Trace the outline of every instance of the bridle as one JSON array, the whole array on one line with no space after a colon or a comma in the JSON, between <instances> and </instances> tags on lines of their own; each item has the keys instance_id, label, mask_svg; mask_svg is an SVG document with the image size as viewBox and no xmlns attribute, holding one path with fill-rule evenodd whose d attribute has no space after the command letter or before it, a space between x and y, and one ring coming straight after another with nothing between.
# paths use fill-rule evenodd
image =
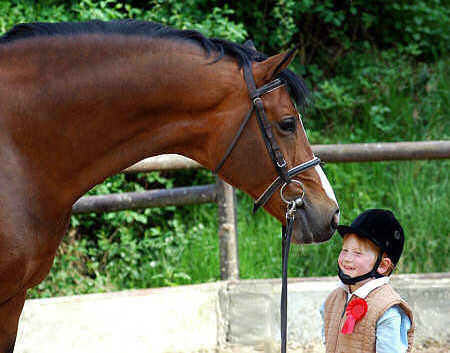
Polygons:
<instances>
[{"instance_id":1,"label":"bridle","mask_svg":"<svg viewBox=\"0 0 450 353\"><path fill-rule=\"evenodd\" d=\"M253 103L232 141L214 171L215 174L221 169L236 145L244 129L256 109L257 122L262 134L265 145L278 176L255 201L253 211L256 212L260 207L265 205L279 187L284 191L284 187L292 182L297 183L302 189L301 197L294 199L298 207L303 203L304 190L302 182L291 178L321 163L320 159L315 156L310 160L287 170L287 163L279 146L274 137L272 126L266 116L262 96L285 85L281 79L277 78L260 88L256 88L254 78L249 63L243 66L244 77L248 88L250 99ZM281 192L281 199L289 205L292 201L288 201Z\"/></svg>"},{"instance_id":2,"label":"bridle","mask_svg":"<svg viewBox=\"0 0 450 353\"><path fill-rule=\"evenodd\" d=\"M284 81L277 78L259 88L256 87L250 64L246 63L243 67L244 78L248 87L249 95L252 105L220 162L218 164L214 171L216 173L221 169L236 145L244 129L254 112L256 111L257 122L261 132L265 145L278 176L255 201L254 205L253 212L265 205L279 187L282 201L287 204L286 211L286 226L283 226L282 249L282 282L281 305L281 352L286 353L287 311L287 275L288 257L296 211L297 207L303 207L303 202L305 191L303 184L297 179L291 178L311 168L316 166L320 163L320 159L315 156L310 160L288 170L287 163L279 146L274 137L272 126L266 116L262 96L285 85ZM286 186L292 183L299 184L302 191L294 200L289 200L284 197L283 193Z\"/></svg>"}]
</instances>

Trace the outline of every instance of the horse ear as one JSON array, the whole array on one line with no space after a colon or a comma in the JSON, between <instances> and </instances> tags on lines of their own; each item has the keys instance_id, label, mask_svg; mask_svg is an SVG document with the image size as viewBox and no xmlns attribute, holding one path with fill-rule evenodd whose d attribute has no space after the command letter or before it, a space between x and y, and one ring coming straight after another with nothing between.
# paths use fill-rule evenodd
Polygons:
<instances>
[{"instance_id":1,"label":"horse ear","mask_svg":"<svg viewBox=\"0 0 450 353\"><path fill-rule=\"evenodd\" d=\"M253 65L253 73L256 81L259 85L264 84L271 81L278 74L282 71L286 69L295 57L297 51L297 47L296 47L288 51L272 56L265 60L261 62L255 62Z\"/></svg>"}]
</instances>

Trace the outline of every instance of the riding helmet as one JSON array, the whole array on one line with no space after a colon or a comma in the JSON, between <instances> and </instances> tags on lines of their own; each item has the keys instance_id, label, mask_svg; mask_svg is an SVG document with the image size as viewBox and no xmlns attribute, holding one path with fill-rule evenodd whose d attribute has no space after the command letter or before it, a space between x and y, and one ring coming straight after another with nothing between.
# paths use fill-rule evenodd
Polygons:
<instances>
[{"instance_id":1,"label":"riding helmet","mask_svg":"<svg viewBox=\"0 0 450 353\"><path fill-rule=\"evenodd\" d=\"M343 236L350 233L356 234L362 237L368 238L378 246L380 250L386 253L395 265L398 263L404 246L404 233L400 224L391 211L380 209L370 209L362 213L354 220L350 226L344 225L340 225L337 229L340 235Z\"/></svg>"}]
</instances>

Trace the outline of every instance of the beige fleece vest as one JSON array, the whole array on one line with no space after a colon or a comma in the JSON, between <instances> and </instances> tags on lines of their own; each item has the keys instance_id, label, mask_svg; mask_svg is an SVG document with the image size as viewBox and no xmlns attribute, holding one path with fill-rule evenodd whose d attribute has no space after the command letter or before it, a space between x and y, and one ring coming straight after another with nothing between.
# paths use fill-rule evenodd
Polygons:
<instances>
[{"instance_id":1,"label":"beige fleece vest","mask_svg":"<svg viewBox=\"0 0 450 353\"><path fill-rule=\"evenodd\" d=\"M398 295L388 283L373 290L365 299L368 305L368 310L365 316L361 320L357 322L352 333L344 335L340 332L346 319L345 310L347 296L347 292L342 288L338 288L329 295L325 303L324 320L324 329L327 353L376 353L376 321L383 315L386 310L394 305L399 305L409 317L411 321L411 327L408 333L408 348L407 352L410 353L412 349L415 325L413 319L413 315L411 310L407 303Z\"/></svg>"}]
</instances>

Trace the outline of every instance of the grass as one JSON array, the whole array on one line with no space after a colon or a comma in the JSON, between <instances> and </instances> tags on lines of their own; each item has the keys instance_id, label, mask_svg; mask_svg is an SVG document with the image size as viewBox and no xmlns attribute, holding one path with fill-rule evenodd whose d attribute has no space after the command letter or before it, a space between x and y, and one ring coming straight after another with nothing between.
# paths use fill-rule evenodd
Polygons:
<instances>
[{"instance_id":1,"label":"grass","mask_svg":"<svg viewBox=\"0 0 450 353\"><path fill-rule=\"evenodd\" d=\"M448 197L449 193L448 173L450 161L414 161L410 162L384 162L341 164L335 165L336 175L348 177L335 178L333 173L328 175L335 189L342 212L342 223L349 223L361 212L368 208L387 208L393 210L405 230L406 241L404 252L397 269L398 273L446 272L450 270L448 257L449 249L448 239L450 228L448 217L449 211ZM240 274L242 279L257 278L273 278L280 277L281 265L281 228L279 222L265 212L251 213L252 201L249 197L239 192L239 208L238 217ZM202 214L196 221L197 227L192 229L191 238L180 263L180 270L189 273L195 283L219 279L218 246L216 231L203 225L215 222L215 209L212 205L198 206L197 215ZM336 260L341 244L340 236L336 233L329 242L320 244L297 246L291 248L289 275L297 277L310 276L327 276L336 274Z\"/></svg>"}]
</instances>

